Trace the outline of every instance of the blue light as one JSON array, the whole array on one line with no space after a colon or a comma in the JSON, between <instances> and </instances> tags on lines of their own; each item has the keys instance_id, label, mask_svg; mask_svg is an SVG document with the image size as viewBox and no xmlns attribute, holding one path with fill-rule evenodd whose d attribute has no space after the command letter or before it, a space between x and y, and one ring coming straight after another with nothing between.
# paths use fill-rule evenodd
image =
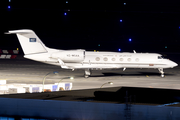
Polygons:
<instances>
[{"instance_id":1,"label":"blue light","mask_svg":"<svg viewBox=\"0 0 180 120\"><path fill-rule=\"evenodd\" d=\"M180 30L180 25L179 28Z\"/></svg>"},{"instance_id":2,"label":"blue light","mask_svg":"<svg viewBox=\"0 0 180 120\"><path fill-rule=\"evenodd\" d=\"M122 22L122 19L119 21Z\"/></svg>"},{"instance_id":3,"label":"blue light","mask_svg":"<svg viewBox=\"0 0 180 120\"><path fill-rule=\"evenodd\" d=\"M118 49L118 51L121 51L121 49Z\"/></svg>"},{"instance_id":4,"label":"blue light","mask_svg":"<svg viewBox=\"0 0 180 120\"><path fill-rule=\"evenodd\" d=\"M8 1L11 2L11 0Z\"/></svg>"},{"instance_id":5,"label":"blue light","mask_svg":"<svg viewBox=\"0 0 180 120\"><path fill-rule=\"evenodd\" d=\"M167 48L167 46L164 47Z\"/></svg>"},{"instance_id":6,"label":"blue light","mask_svg":"<svg viewBox=\"0 0 180 120\"><path fill-rule=\"evenodd\" d=\"M55 74L56 74L60 73L57 71L52 72Z\"/></svg>"},{"instance_id":7,"label":"blue light","mask_svg":"<svg viewBox=\"0 0 180 120\"><path fill-rule=\"evenodd\" d=\"M131 40L133 39L129 38L129 42L133 41Z\"/></svg>"},{"instance_id":8,"label":"blue light","mask_svg":"<svg viewBox=\"0 0 180 120\"><path fill-rule=\"evenodd\" d=\"M123 4L126 5L126 3Z\"/></svg>"},{"instance_id":9,"label":"blue light","mask_svg":"<svg viewBox=\"0 0 180 120\"><path fill-rule=\"evenodd\" d=\"M97 45L100 46L100 44Z\"/></svg>"},{"instance_id":10,"label":"blue light","mask_svg":"<svg viewBox=\"0 0 180 120\"><path fill-rule=\"evenodd\" d=\"M9 9L12 7L8 6L8 10Z\"/></svg>"},{"instance_id":11,"label":"blue light","mask_svg":"<svg viewBox=\"0 0 180 120\"><path fill-rule=\"evenodd\" d=\"M68 1L65 2L68 3Z\"/></svg>"},{"instance_id":12,"label":"blue light","mask_svg":"<svg viewBox=\"0 0 180 120\"><path fill-rule=\"evenodd\" d=\"M67 13L64 13L64 15L67 15Z\"/></svg>"}]
</instances>

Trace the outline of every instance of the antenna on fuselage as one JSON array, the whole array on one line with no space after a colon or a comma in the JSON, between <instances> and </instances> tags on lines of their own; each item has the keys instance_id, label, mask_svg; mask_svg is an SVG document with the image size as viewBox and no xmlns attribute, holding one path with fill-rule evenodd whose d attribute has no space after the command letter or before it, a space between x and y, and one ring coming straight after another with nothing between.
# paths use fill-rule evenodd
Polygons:
<instances>
[{"instance_id":1,"label":"antenna on fuselage","mask_svg":"<svg viewBox=\"0 0 180 120\"><path fill-rule=\"evenodd\" d=\"M137 53L135 52L137 51L133 50L134 53Z\"/></svg>"}]
</instances>

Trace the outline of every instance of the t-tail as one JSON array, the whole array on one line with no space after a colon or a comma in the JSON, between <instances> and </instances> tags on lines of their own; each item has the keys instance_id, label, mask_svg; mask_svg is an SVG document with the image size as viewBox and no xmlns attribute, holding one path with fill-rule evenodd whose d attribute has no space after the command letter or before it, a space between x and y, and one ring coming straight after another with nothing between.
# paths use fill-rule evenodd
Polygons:
<instances>
[{"instance_id":1,"label":"t-tail","mask_svg":"<svg viewBox=\"0 0 180 120\"><path fill-rule=\"evenodd\" d=\"M34 32L34 31L26 29L22 29L24 30L14 30L10 31L7 33L5 34L16 34L18 38L22 48L25 55L33 54L42 53L48 52L47 49L48 49L44 44Z\"/></svg>"}]
</instances>

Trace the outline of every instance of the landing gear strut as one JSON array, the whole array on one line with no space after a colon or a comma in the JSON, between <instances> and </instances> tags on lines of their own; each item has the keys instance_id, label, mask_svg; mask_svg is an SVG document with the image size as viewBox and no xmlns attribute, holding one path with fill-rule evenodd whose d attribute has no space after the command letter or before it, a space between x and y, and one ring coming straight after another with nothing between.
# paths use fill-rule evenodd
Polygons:
<instances>
[{"instance_id":1,"label":"landing gear strut","mask_svg":"<svg viewBox=\"0 0 180 120\"><path fill-rule=\"evenodd\" d=\"M161 76L162 78L166 76L164 76L163 68L158 68L158 69L161 74Z\"/></svg>"},{"instance_id":2,"label":"landing gear strut","mask_svg":"<svg viewBox=\"0 0 180 120\"><path fill-rule=\"evenodd\" d=\"M84 77L87 78L91 75L91 71L89 69L85 69L85 72Z\"/></svg>"}]
</instances>

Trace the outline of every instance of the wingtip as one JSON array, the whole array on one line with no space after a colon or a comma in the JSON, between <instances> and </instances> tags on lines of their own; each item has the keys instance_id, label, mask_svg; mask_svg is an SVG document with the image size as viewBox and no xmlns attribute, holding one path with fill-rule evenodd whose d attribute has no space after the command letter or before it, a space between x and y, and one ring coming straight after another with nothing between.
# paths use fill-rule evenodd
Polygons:
<instances>
[{"instance_id":1,"label":"wingtip","mask_svg":"<svg viewBox=\"0 0 180 120\"><path fill-rule=\"evenodd\" d=\"M10 34L12 33L6 32L3 34Z\"/></svg>"}]
</instances>

